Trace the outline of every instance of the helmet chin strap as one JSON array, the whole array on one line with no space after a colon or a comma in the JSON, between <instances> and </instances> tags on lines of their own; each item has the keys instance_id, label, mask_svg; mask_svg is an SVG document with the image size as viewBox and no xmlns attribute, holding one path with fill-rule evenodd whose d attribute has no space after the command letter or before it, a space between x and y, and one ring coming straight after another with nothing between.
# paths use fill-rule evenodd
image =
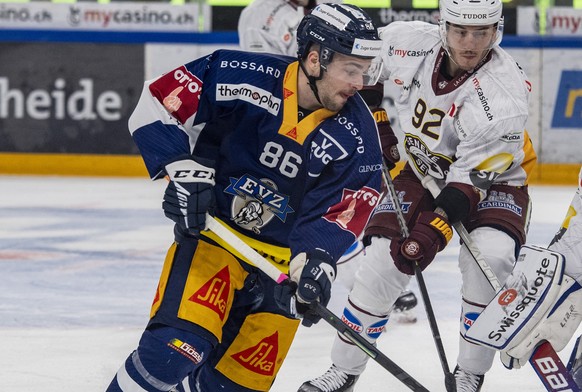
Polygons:
<instances>
[{"instance_id":1,"label":"helmet chin strap","mask_svg":"<svg viewBox=\"0 0 582 392\"><path fill-rule=\"evenodd\" d=\"M318 88L316 84L317 81L322 79L324 73L327 69L321 64L322 58L322 48L320 47L319 51L320 71L318 78L308 73L302 61L300 61L300 66L303 72L307 78L309 86L313 93L316 99L321 106L324 107L319 96Z\"/></svg>"},{"instance_id":2,"label":"helmet chin strap","mask_svg":"<svg viewBox=\"0 0 582 392\"><path fill-rule=\"evenodd\" d=\"M304 62L300 62L300 66L303 72L307 78L308 80L308 84L312 91L316 99L322 107L323 106L324 106L320 99L317 84L316 86L316 81L321 80L324 70L320 65L320 76L316 77L309 74L306 69L303 63Z\"/></svg>"}]
</instances>

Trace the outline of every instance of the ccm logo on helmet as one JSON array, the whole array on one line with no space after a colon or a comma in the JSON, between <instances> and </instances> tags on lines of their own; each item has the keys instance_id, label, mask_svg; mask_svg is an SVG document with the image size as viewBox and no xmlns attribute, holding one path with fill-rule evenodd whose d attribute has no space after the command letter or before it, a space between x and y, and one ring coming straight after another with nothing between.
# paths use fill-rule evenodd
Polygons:
<instances>
[{"instance_id":1,"label":"ccm logo on helmet","mask_svg":"<svg viewBox=\"0 0 582 392\"><path fill-rule=\"evenodd\" d=\"M464 20L465 19L486 19L488 18L487 14L462 14Z\"/></svg>"},{"instance_id":2,"label":"ccm logo on helmet","mask_svg":"<svg viewBox=\"0 0 582 392\"><path fill-rule=\"evenodd\" d=\"M312 31L310 31L309 34L319 41L322 42L326 41L324 40L326 39L322 36Z\"/></svg>"}]
</instances>

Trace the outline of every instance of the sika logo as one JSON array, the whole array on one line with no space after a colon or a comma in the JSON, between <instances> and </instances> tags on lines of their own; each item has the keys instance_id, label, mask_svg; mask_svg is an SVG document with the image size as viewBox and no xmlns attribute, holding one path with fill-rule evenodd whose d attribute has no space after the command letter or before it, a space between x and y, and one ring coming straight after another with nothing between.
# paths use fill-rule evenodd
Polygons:
<instances>
[{"instance_id":1,"label":"sika logo","mask_svg":"<svg viewBox=\"0 0 582 392\"><path fill-rule=\"evenodd\" d=\"M224 320L228 296L230 289L230 277L228 267L225 267L221 270L204 284L200 289L189 298L190 301L198 303L215 311L219 316L221 320Z\"/></svg>"},{"instance_id":2,"label":"sika logo","mask_svg":"<svg viewBox=\"0 0 582 392\"><path fill-rule=\"evenodd\" d=\"M513 302L517 297L518 293L515 289L508 289L499 296L498 301L499 305L504 306L506 306Z\"/></svg>"},{"instance_id":3,"label":"sika logo","mask_svg":"<svg viewBox=\"0 0 582 392\"><path fill-rule=\"evenodd\" d=\"M255 373L267 376L272 376L274 373L275 365L277 361L278 351L278 332L275 332L274 334L261 340L259 343L254 346L233 355L231 357L237 362L247 369Z\"/></svg>"}]
</instances>

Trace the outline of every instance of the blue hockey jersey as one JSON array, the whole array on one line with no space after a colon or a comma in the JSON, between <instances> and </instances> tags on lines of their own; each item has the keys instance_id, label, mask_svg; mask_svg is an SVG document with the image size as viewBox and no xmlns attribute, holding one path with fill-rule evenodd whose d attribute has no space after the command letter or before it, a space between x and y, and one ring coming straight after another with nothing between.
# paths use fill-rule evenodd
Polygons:
<instances>
[{"instance_id":1,"label":"blue hockey jersey","mask_svg":"<svg viewBox=\"0 0 582 392\"><path fill-rule=\"evenodd\" d=\"M219 50L208 56L179 67L156 79L146 82L140 100L129 122L132 137L139 148L151 177L156 179L164 176L164 165L188 154L214 160L216 172L216 216L246 242L286 272L290 258L301 252L319 248L326 250L336 261L362 232L378 200L381 182L381 151L375 122L368 108L358 94L350 98L339 113L320 108L302 118L298 117L297 86L299 63L290 57L225 50ZM228 248L209 232L203 232Z\"/></svg>"}]
</instances>

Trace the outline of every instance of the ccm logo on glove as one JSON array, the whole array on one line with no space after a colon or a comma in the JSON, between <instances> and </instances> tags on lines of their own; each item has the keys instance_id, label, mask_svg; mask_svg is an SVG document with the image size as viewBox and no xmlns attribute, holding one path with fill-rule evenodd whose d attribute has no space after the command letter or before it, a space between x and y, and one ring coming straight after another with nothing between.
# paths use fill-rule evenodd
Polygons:
<instances>
[{"instance_id":1,"label":"ccm logo on glove","mask_svg":"<svg viewBox=\"0 0 582 392\"><path fill-rule=\"evenodd\" d=\"M188 182L200 182L207 183L214 186L215 170L212 168L206 167L191 159L185 159L169 163L165 168L169 176L171 181Z\"/></svg>"},{"instance_id":2,"label":"ccm logo on glove","mask_svg":"<svg viewBox=\"0 0 582 392\"><path fill-rule=\"evenodd\" d=\"M206 228L206 213L213 214L215 201L214 199L215 171L212 167L212 162L197 158L200 162L190 158L174 161L164 167L170 180L165 192L162 207L166 216L176 223L181 232L196 236ZM208 167L201 163L208 163Z\"/></svg>"}]
</instances>

